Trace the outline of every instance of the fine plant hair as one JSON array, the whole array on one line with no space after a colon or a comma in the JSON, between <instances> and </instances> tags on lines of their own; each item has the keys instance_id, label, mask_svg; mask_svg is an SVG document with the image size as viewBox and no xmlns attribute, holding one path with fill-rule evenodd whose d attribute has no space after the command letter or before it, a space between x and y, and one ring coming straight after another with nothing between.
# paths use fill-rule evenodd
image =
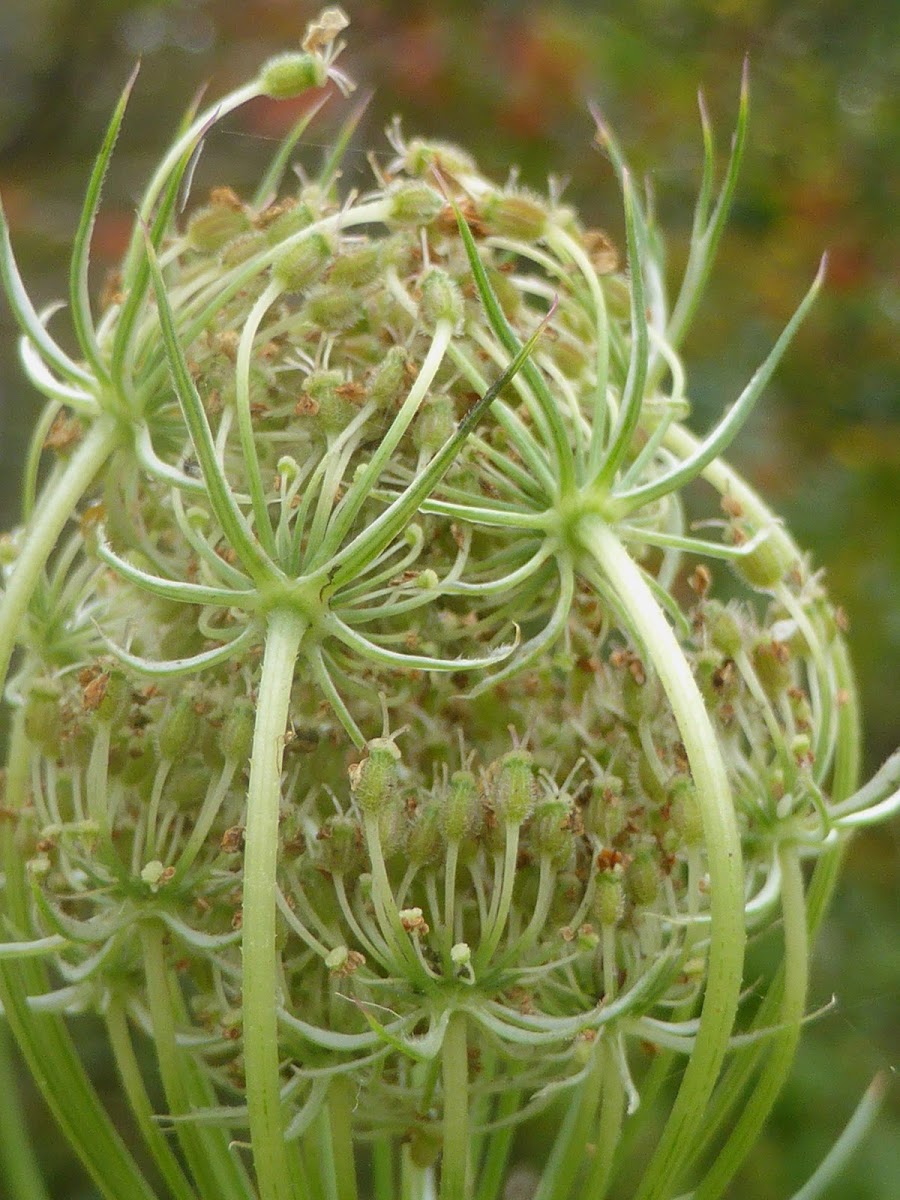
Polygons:
<instances>
[{"instance_id":1,"label":"fine plant hair","mask_svg":"<svg viewBox=\"0 0 900 1200\"><path fill-rule=\"evenodd\" d=\"M687 263L672 294L658 225L601 113L593 111L597 142L621 185L626 245L586 225L552 185L545 195L488 178L464 149L390 128L367 191L342 191L340 164L361 115L352 110L318 172L302 153L313 105L288 133L252 197L223 184L183 212L196 154L213 127L249 100L353 89L338 61L346 16L328 8L307 29L301 50L269 60L252 81L184 120L145 188L120 269L97 303L88 287L91 235L134 76L116 106L90 178L72 252L67 310L78 353L65 352L27 294L3 217L0 265L28 379L46 399L25 465L21 525L3 539L0 660L11 727L0 807L2 1013L47 1104L100 1193L109 1200L498 1200L516 1177L536 1199L722 1197L752 1149L788 1075L806 1020L809 958L852 833L897 811L900 757L861 787L859 709L840 614L808 555L724 457L822 288L826 261L756 372L708 431L694 431L681 345L697 311L735 192L749 118L745 69L731 149L720 171L711 123L701 103L704 158ZM137 1158L83 1065L68 1018L86 1012L104 1025ZM884 1086L879 1078L799 1197L819 1196L873 1121ZM16 1126L0 1155L23 1198L46 1196L25 1130ZM747 978L747 943L766 938L783 952L767 977Z\"/></svg>"}]
</instances>

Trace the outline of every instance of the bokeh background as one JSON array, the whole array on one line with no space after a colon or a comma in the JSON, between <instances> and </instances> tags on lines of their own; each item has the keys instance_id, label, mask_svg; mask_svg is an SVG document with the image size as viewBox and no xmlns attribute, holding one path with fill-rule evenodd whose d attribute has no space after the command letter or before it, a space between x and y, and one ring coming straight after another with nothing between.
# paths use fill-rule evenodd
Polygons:
<instances>
[{"instance_id":1,"label":"bokeh background","mask_svg":"<svg viewBox=\"0 0 900 1200\"><path fill-rule=\"evenodd\" d=\"M622 219L610 166L593 148L586 99L595 99L616 128L635 168L651 179L669 238L673 274L683 262L701 155L695 91L701 84L727 150L744 54L750 56L752 89L750 141L733 217L709 291L685 350L698 429L739 392L809 283L823 248L830 250L829 284L732 455L826 570L831 591L848 612L866 714L868 766L871 771L900 741L900 287L898 273L900 7L892 0L616 0L530 4L499 0L347 0L349 49L342 63L372 99L344 170L349 185L367 180L366 146L389 153L381 131L397 111L407 130L460 141L501 179L517 163L525 180L539 187L550 173L569 180L566 196L622 243ZM293 46L319 4L286 0L0 0L0 185L22 271L34 296L45 302L65 293L65 260L86 178L110 111L136 58L143 64L113 164L94 244L98 285L123 248L139 189L200 82L217 94L249 77L269 53ZM734 1189L741 1200L788 1197L827 1148L873 1074L898 1063L900 972L896 899L900 868L897 827L858 837L818 952L811 999L815 1007L837 991L838 1007L808 1029L797 1069L769 1132ZM249 186L298 110L263 102L249 106L208 139L195 186ZM15 523L21 461L38 403L19 375L12 318L0 301L0 528ZM896 1084L877 1128L830 1195L837 1200L893 1200L900 1177L900 1106ZM94 1193L65 1155L35 1095L23 1090L55 1198L94 1200ZM305 140L313 158L326 147L346 108L333 102ZM108 1071L85 1022L81 1036L101 1078Z\"/></svg>"}]
</instances>

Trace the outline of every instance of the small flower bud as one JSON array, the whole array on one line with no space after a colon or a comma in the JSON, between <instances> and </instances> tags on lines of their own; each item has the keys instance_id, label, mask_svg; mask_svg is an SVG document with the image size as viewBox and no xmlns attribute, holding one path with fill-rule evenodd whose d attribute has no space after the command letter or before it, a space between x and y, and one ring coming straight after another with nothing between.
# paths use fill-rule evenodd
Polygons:
<instances>
[{"instance_id":1,"label":"small flower bud","mask_svg":"<svg viewBox=\"0 0 900 1200\"><path fill-rule=\"evenodd\" d=\"M350 767L348 772L355 802L363 813L377 815L390 805L396 791L401 753L391 738L376 738L367 743L367 758Z\"/></svg>"},{"instance_id":2,"label":"small flower bud","mask_svg":"<svg viewBox=\"0 0 900 1200\"><path fill-rule=\"evenodd\" d=\"M301 53L295 52L275 56L265 63L259 73L260 90L265 95L274 99L288 99L299 95L309 89L323 86L327 78L327 67L322 57L314 53Z\"/></svg>"},{"instance_id":3,"label":"small flower bud","mask_svg":"<svg viewBox=\"0 0 900 1200\"><path fill-rule=\"evenodd\" d=\"M154 893L174 876L175 868L171 866L166 866L158 860L152 860L143 867L140 873L141 879L149 888Z\"/></svg>"},{"instance_id":4,"label":"small flower bud","mask_svg":"<svg viewBox=\"0 0 900 1200\"><path fill-rule=\"evenodd\" d=\"M533 774L533 760L531 754L526 751L518 749L509 752L499 761L499 768L492 792L494 807L499 819L509 824L520 825L528 818L534 806L535 796L535 786Z\"/></svg>"},{"instance_id":5,"label":"small flower bud","mask_svg":"<svg viewBox=\"0 0 900 1200\"><path fill-rule=\"evenodd\" d=\"M424 918L423 912L420 907L412 907L398 911L401 924L406 932L423 936L428 934L430 929Z\"/></svg>"},{"instance_id":6,"label":"small flower bud","mask_svg":"<svg viewBox=\"0 0 900 1200\"><path fill-rule=\"evenodd\" d=\"M314 223L319 216L309 204L292 202L288 205L287 202L267 219L265 213L261 214L260 221L267 242L274 247Z\"/></svg>"},{"instance_id":7,"label":"small flower bud","mask_svg":"<svg viewBox=\"0 0 900 1200\"><path fill-rule=\"evenodd\" d=\"M468 944L464 942L460 942L451 947L450 954L451 962L457 967L463 967L468 966L471 961L471 950Z\"/></svg>"},{"instance_id":8,"label":"small flower bud","mask_svg":"<svg viewBox=\"0 0 900 1200\"><path fill-rule=\"evenodd\" d=\"M342 944L331 950L324 960L324 964L331 973L342 976L346 976L352 973L365 963L365 957L360 952L351 950Z\"/></svg>"},{"instance_id":9,"label":"small flower bud","mask_svg":"<svg viewBox=\"0 0 900 1200\"><path fill-rule=\"evenodd\" d=\"M627 819L626 807L623 794L623 783L620 778L611 775L593 782L591 796L584 814L584 821L586 829L598 836L603 844L608 845L624 830Z\"/></svg>"}]
</instances>

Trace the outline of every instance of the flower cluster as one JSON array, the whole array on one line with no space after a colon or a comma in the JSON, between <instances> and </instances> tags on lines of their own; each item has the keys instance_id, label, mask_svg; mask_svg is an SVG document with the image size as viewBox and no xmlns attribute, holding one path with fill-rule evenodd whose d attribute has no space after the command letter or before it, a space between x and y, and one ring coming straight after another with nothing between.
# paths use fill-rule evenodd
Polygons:
<instances>
[{"instance_id":1,"label":"flower cluster","mask_svg":"<svg viewBox=\"0 0 900 1200\"><path fill-rule=\"evenodd\" d=\"M121 272L95 321L86 288L89 236L124 98L94 171L73 257L71 311L84 360L62 352L29 302L7 244L3 278L25 332L24 366L49 400L28 469L25 525L6 541L0 656L23 649L7 691L15 712L3 801L8 942L0 958L4 1007L27 1056L41 1058L40 1020L51 1021L57 1054L40 1072L61 1122L107 1195L148 1195L77 1067L61 1014L100 1013L134 1116L169 1193L290 1200L313 1185L346 1200L358 1195L353 1146L368 1146L377 1200L393 1196L396 1150L404 1197L425 1196L438 1160L443 1200L498 1196L515 1126L566 1104L539 1196L563 1200L583 1177L599 1198L613 1179L623 1116L653 1103L673 1054L689 1062L639 1196L667 1196L718 1134L722 1149L700 1193L709 1200L731 1179L784 1080L804 1013L808 927L820 920L844 832L895 807L895 764L856 796L857 716L839 616L805 558L757 497L722 458L815 296L821 275L748 387L705 438L692 435L679 350L726 216L743 144L747 94L721 192L714 194L711 134L687 274L670 312L657 237L613 138L596 118L625 195L627 271L606 234L585 227L553 188L546 197L488 179L462 149L389 131L391 153L366 194L340 194L337 155L291 188L282 177L308 115L286 141L252 199L220 186L182 223L174 213L192 156L213 121L258 93L278 97L347 78L335 64L343 14L329 9L309 28L302 53L269 62L256 80L187 125L150 182ZM745 937L783 921L786 966L745 1016L740 1009ZM154 1122L131 1040L141 1030L152 1039L178 1156ZM690 519L691 489L717 502L708 541ZM65 1115L73 1094L91 1115L89 1138ZM806 910L801 859L820 858ZM37 464L45 452L55 463L36 497ZM249 1134L253 1166L227 1147Z\"/></svg>"}]
</instances>

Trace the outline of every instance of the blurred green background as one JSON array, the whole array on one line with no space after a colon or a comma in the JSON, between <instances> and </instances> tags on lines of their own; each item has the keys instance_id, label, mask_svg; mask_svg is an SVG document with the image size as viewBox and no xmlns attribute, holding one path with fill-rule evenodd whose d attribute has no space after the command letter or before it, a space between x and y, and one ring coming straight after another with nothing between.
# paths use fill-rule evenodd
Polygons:
<instances>
[{"instance_id":1,"label":"blurred green background","mask_svg":"<svg viewBox=\"0 0 900 1200\"><path fill-rule=\"evenodd\" d=\"M624 0L554 3L349 0L349 49L342 63L372 100L344 172L349 186L367 180L366 146L389 154L381 130L396 111L408 131L461 141L499 178L516 162L526 180L540 187L549 173L569 180L566 197L621 242L622 220L610 166L593 148L586 99L596 100L620 136L634 166L652 179L675 273L684 257L701 155L695 91L702 84L723 148L727 148L744 54L751 58L751 139L733 216L709 292L685 349L697 428L703 427L739 392L809 283L823 248L830 250L829 284L732 455L826 569L831 592L848 612L865 708L869 770L897 745L900 722L900 299L898 237L900 119L895 88L900 58L900 8L894 0ZM90 164L119 91L137 56L144 62L117 150L95 239L98 284L121 252L139 189L199 83L209 80L213 96L250 76L268 53L293 46L318 4L289 0L0 0L0 184L23 274L34 296L47 303L65 292L65 262ZM816 1007L837 990L838 1008L808 1029L799 1064L773 1125L733 1191L742 1200L788 1197L829 1145L873 1073L896 1065L900 1038L896 1017L900 978L896 899L900 858L897 826L856 840L830 921L819 943L811 1002ZM249 186L297 109L260 102L209 137L195 185ZM19 376L11 314L0 306L0 528L16 521L20 463L38 404ZM839 1200L894 1200L900 1177L900 1107L896 1085L877 1129L829 1195ZM32 1095L27 1102L56 1198L94 1200ZM314 157L343 115L336 102L318 119L306 144ZM83 1035L101 1076L107 1071L88 1023Z\"/></svg>"}]
</instances>

